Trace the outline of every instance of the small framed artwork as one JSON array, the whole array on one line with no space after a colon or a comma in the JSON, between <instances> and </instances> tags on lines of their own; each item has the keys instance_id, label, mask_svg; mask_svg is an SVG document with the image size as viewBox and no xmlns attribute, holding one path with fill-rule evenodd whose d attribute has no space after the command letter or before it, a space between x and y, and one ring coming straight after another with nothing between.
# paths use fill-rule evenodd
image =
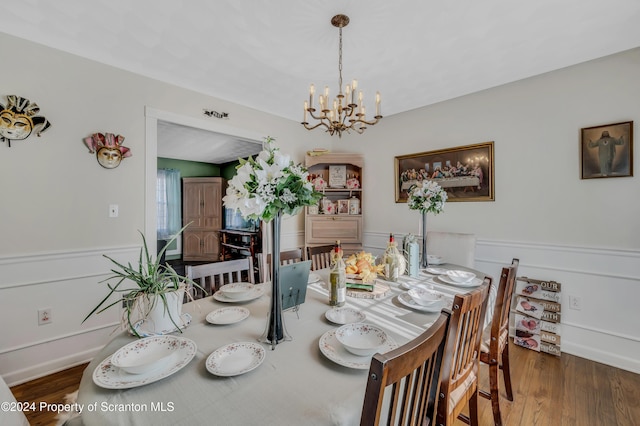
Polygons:
<instances>
[{"instance_id":1,"label":"small framed artwork","mask_svg":"<svg viewBox=\"0 0 640 426\"><path fill-rule=\"evenodd\" d=\"M347 199L340 199L342 200L338 200L337 213L341 215L344 214L349 214L349 200Z\"/></svg>"},{"instance_id":2,"label":"small framed artwork","mask_svg":"<svg viewBox=\"0 0 640 426\"><path fill-rule=\"evenodd\" d=\"M344 188L346 184L346 165L329 165L329 187L334 188Z\"/></svg>"},{"instance_id":3,"label":"small framed artwork","mask_svg":"<svg viewBox=\"0 0 640 426\"><path fill-rule=\"evenodd\" d=\"M448 194L447 202L464 201L491 201L495 200L494 191L494 141L477 144L450 148L395 157L395 203L407 202L409 189L415 184L424 180L431 180L437 182Z\"/></svg>"},{"instance_id":4,"label":"small framed artwork","mask_svg":"<svg viewBox=\"0 0 640 426\"><path fill-rule=\"evenodd\" d=\"M581 165L581 179L620 177L628 177L633 176L633 121L623 122L585 128L581 129L580 147Z\"/></svg>"}]
</instances>

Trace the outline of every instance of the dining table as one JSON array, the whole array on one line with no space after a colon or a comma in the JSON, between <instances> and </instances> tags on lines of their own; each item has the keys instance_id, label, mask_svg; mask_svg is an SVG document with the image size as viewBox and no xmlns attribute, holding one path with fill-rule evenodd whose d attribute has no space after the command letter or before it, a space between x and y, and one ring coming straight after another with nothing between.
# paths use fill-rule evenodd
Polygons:
<instances>
[{"instance_id":1,"label":"dining table","mask_svg":"<svg viewBox=\"0 0 640 426\"><path fill-rule=\"evenodd\" d=\"M417 277L402 275L395 283L378 278L373 293L362 290L348 290L346 304L341 309L357 315L344 318L335 315L337 308L329 306L328 270L311 271L304 303L282 313L287 334L292 338L273 345L258 342L266 327L270 303L270 283L255 284L256 298L243 301L229 300L217 294L183 304L183 317L188 318L188 326L170 335L187 339L189 346L179 358L183 360L149 373L138 375L126 373L111 365L111 358L117 350L138 339L127 332L118 332L91 361L83 374L76 403L82 411L76 423L88 426L121 425L306 425L358 425L361 414L371 356L357 356L347 351L336 339L336 331L345 323L356 321L377 326L385 331L389 341L379 351L384 352L413 339L430 327L439 316L440 311L428 312L408 297L408 289L417 285L426 286L442 295L445 307L451 307L454 295L472 290L486 276L482 272L447 263L422 270ZM236 371L217 371L213 357L234 345L260 345L263 349L251 367ZM467 270L476 273L474 285L455 285L441 273L449 269ZM215 318L222 308L240 308L249 315L227 324L217 324Z\"/></svg>"}]
</instances>

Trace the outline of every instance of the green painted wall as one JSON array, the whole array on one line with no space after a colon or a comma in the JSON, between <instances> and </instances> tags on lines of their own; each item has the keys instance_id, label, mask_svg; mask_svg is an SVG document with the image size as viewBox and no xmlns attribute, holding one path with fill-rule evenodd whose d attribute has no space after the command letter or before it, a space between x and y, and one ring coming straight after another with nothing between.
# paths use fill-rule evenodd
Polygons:
<instances>
[{"instance_id":1,"label":"green painted wall","mask_svg":"<svg viewBox=\"0 0 640 426\"><path fill-rule=\"evenodd\" d=\"M162 158L157 158L157 168L172 169L178 169L181 173L181 177L216 177L220 176L220 166L208 163Z\"/></svg>"}]
</instances>

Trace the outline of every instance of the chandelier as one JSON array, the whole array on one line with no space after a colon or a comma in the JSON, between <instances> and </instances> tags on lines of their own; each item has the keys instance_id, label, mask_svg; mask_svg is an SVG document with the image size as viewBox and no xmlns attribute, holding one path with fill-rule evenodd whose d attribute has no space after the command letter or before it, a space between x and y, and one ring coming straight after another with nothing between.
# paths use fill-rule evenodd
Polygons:
<instances>
[{"instance_id":1,"label":"chandelier","mask_svg":"<svg viewBox=\"0 0 640 426\"><path fill-rule=\"evenodd\" d=\"M349 24L349 16L338 14L331 19L331 24L339 29L339 60L338 64L339 76L339 82L338 93L330 106L329 101L329 88L325 85L324 92L318 96L319 111L317 116L314 101L315 87L311 83L309 93L309 101L304 101L304 120L301 124L309 131L323 126L330 135L337 134L340 138L343 131L348 133L352 130L362 135L367 126L375 125L382 117L380 113L380 94L376 91L375 108L375 115L371 121L366 120L366 111L363 101L363 92L357 90L357 80L353 80L351 84L345 85L343 94L342 67L342 28ZM308 116L317 121L311 126L307 120Z\"/></svg>"}]
</instances>

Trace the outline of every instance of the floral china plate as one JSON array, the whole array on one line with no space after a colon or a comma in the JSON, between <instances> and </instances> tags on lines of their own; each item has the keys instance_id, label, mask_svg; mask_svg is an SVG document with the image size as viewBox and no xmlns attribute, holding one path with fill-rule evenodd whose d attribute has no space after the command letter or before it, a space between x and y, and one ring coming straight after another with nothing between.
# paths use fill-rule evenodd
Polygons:
<instances>
[{"instance_id":1,"label":"floral china plate","mask_svg":"<svg viewBox=\"0 0 640 426\"><path fill-rule=\"evenodd\" d=\"M184 329L190 324L192 320L192 316L188 313L183 313L178 321L175 322L180 326L177 328L175 327L171 329L162 330L158 332L152 329L150 323L146 320L141 320L135 323L133 327L138 334L143 337L147 337L161 335L169 334L178 331L178 329ZM130 334L135 335L130 329L129 332Z\"/></svg>"},{"instance_id":2,"label":"floral china plate","mask_svg":"<svg viewBox=\"0 0 640 426\"><path fill-rule=\"evenodd\" d=\"M323 334L319 341L319 347L324 356L337 364L354 369L368 370L371 362L371 356L361 356L355 355L348 351L336 338L336 330L330 330ZM398 345L392 337L387 335L386 343L379 349L379 353L385 353L398 347Z\"/></svg>"},{"instance_id":3,"label":"floral china plate","mask_svg":"<svg viewBox=\"0 0 640 426\"><path fill-rule=\"evenodd\" d=\"M228 297L222 292L218 291L213 294L213 298L218 301L222 302L231 303L244 302L251 301L260 297L265 293L265 285L255 285L251 291L241 297L233 298Z\"/></svg>"},{"instance_id":4,"label":"floral china plate","mask_svg":"<svg viewBox=\"0 0 640 426\"><path fill-rule=\"evenodd\" d=\"M265 349L259 344L251 342L238 342L226 345L216 350L210 354L206 361L206 367L209 372L215 375L228 377L246 373L258 367L265 360Z\"/></svg>"},{"instance_id":5,"label":"floral china plate","mask_svg":"<svg viewBox=\"0 0 640 426\"><path fill-rule=\"evenodd\" d=\"M322 278L316 273L311 272L309 275L308 280L308 284L310 284L318 282L322 280Z\"/></svg>"},{"instance_id":6,"label":"floral china plate","mask_svg":"<svg viewBox=\"0 0 640 426\"><path fill-rule=\"evenodd\" d=\"M424 269L423 270L423 271L429 274L434 275L441 275L446 274L447 270L448 269L433 267L428 267Z\"/></svg>"},{"instance_id":7,"label":"floral china plate","mask_svg":"<svg viewBox=\"0 0 640 426\"><path fill-rule=\"evenodd\" d=\"M406 292L398 295L398 301L402 304L412 309L424 312L440 312L445 302L441 303L436 303L428 306L424 306L419 304Z\"/></svg>"},{"instance_id":8,"label":"floral china plate","mask_svg":"<svg viewBox=\"0 0 640 426\"><path fill-rule=\"evenodd\" d=\"M366 315L363 312L353 308L345 307L340 307L327 310L325 314L326 319L335 324L342 325L353 323L362 322L366 319Z\"/></svg>"},{"instance_id":9,"label":"floral china plate","mask_svg":"<svg viewBox=\"0 0 640 426\"><path fill-rule=\"evenodd\" d=\"M225 307L213 311L209 313L206 317L206 321L212 324L221 325L231 324L239 322L245 319L250 316L250 311L243 307Z\"/></svg>"},{"instance_id":10,"label":"floral china plate","mask_svg":"<svg viewBox=\"0 0 640 426\"><path fill-rule=\"evenodd\" d=\"M111 362L112 354L104 360L95 368L92 376L94 383L98 386L108 389L127 389L146 385L155 382L171 375L178 371L188 364L193 358L197 351L197 345L193 340L177 336L179 347L171 357L169 361L160 368L156 369L140 374L130 374L113 365Z\"/></svg>"},{"instance_id":11,"label":"floral china plate","mask_svg":"<svg viewBox=\"0 0 640 426\"><path fill-rule=\"evenodd\" d=\"M483 280L477 277L467 282L457 282L451 279L448 275L445 274L443 275L438 276L438 279L448 284L460 287L476 287L482 284Z\"/></svg>"}]
</instances>

